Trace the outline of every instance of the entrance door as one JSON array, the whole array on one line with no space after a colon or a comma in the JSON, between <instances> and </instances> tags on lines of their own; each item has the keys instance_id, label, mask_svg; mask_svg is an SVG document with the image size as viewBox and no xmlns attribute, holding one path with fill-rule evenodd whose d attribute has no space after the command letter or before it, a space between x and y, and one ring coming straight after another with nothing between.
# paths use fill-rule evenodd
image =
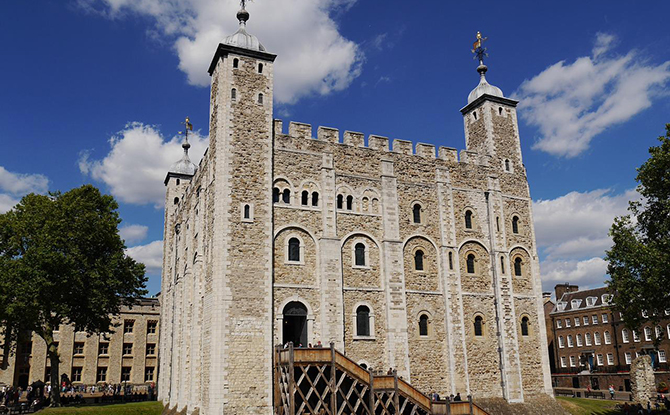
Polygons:
<instances>
[{"instance_id":1,"label":"entrance door","mask_svg":"<svg viewBox=\"0 0 670 415\"><path fill-rule=\"evenodd\" d=\"M579 378L575 376L576 377L572 377L572 382L573 388L580 388Z\"/></svg>"},{"instance_id":2,"label":"entrance door","mask_svg":"<svg viewBox=\"0 0 670 415\"><path fill-rule=\"evenodd\" d=\"M303 346L307 347L307 309L301 302L290 302L284 307L283 314L283 345L291 341L295 347Z\"/></svg>"}]
</instances>

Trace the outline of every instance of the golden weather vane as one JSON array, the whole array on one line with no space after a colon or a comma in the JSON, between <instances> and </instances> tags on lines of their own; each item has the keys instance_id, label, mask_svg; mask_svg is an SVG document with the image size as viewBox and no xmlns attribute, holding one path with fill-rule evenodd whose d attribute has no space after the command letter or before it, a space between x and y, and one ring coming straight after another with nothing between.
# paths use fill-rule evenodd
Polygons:
<instances>
[{"instance_id":1,"label":"golden weather vane","mask_svg":"<svg viewBox=\"0 0 670 415\"><path fill-rule=\"evenodd\" d=\"M473 45L472 53L475 53L475 58L479 60L482 65L484 57L489 56L486 52L487 49L483 47L483 43L489 38L486 37L482 37L481 32L478 31L476 35L476 39Z\"/></svg>"},{"instance_id":2,"label":"golden weather vane","mask_svg":"<svg viewBox=\"0 0 670 415\"><path fill-rule=\"evenodd\" d=\"M180 124L184 125L184 131L179 131L179 135L184 134L186 141L188 141L188 132L193 130L193 126L191 122L190 123L190 119L188 116L184 119L186 120Z\"/></svg>"}]
</instances>

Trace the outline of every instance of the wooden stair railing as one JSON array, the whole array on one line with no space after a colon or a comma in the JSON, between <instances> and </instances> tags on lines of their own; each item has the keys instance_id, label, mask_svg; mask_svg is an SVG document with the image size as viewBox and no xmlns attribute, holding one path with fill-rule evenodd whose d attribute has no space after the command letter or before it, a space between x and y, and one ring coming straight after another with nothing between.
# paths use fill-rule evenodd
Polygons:
<instances>
[{"instance_id":1,"label":"wooden stair railing","mask_svg":"<svg viewBox=\"0 0 670 415\"><path fill-rule=\"evenodd\" d=\"M397 376L397 371L390 375L375 375L369 370L362 367L336 350L333 344L328 348L302 348L294 349L291 343L288 348L276 347L274 355L274 406L276 415L393 415L430 415L445 414L452 415L465 414L488 415L470 401L449 403L443 402L431 402L431 399Z\"/></svg>"}]
</instances>

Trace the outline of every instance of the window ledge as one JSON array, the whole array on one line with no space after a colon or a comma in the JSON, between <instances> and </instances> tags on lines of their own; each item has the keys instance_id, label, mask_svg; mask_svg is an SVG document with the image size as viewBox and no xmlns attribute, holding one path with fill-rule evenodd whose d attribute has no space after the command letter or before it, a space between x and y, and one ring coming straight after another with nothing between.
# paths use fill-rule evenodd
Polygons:
<instances>
[{"instance_id":1,"label":"window ledge","mask_svg":"<svg viewBox=\"0 0 670 415\"><path fill-rule=\"evenodd\" d=\"M283 262L285 263L283 264L287 265L300 266L304 265L304 262L300 261L287 261L289 260Z\"/></svg>"},{"instance_id":2,"label":"window ledge","mask_svg":"<svg viewBox=\"0 0 670 415\"><path fill-rule=\"evenodd\" d=\"M355 335L353 338L353 340L370 341L375 341L377 337L373 336L363 336Z\"/></svg>"},{"instance_id":3,"label":"window ledge","mask_svg":"<svg viewBox=\"0 0 670 415\"><path fill-rule=\"evenodd\" d=\"M371 266L353 265L352 264L352 268L357 269L365 270L369 270L372 269Z\"/></svg>"}]
</instances>

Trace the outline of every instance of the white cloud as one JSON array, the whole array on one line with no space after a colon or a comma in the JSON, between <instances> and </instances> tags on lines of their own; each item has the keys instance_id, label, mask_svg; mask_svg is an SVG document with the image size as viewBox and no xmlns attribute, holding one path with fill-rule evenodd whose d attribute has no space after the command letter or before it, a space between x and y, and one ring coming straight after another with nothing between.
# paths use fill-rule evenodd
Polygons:
<instances>
[{"instance_id":1,"label":"white cloud","mask_svg":"<svg viewBox=\"0 0 670 415\"><path fill-rule=\"evenodd\" d=\"M163 240L157 240L148 244L131 247L126 249L126 254L137 261L143 263L146 267L147 274L160 274L162 268Z\"/></svg>"},{"instance_id":2,"label":"white cloud","mask_svg":"<svg viewBox=\"0 0 670 415\"><path fill-rule=\"evenodd\" d=\"M513 96L520 101L521 118L531 125L537 126L541 135L533 147L557 156L574 157L587 150L593 138L610 127L624 122L652 105L652 100L658 96L668 93L668 83L670 79L670 61L657 65L644 60L638 51L633 50L622 56L614 56L610 51L616 40L613 35L598 33L591 56L577 58L573 63L558 62L531 79L524 81Z\"/></svg>"},{"instance_id":3,"label":"white cloud","mask_svg":"<svg viewBox=\"0 0 670 415\"><path fill-rule=\"evenodd\" d=\"M356 0L274 0L255 3L248 8L251 17L247 26L248 31L257 36L267 50L278 55L275 67L275 84L274 97L278 103L293 103L301 97L312 94L325 94L346 88L360 73L363 56L359 46L341 35L331 15L345 12ZM237 30L238 24L235 16L239 6L239 1L201 0L78 0L84 8L102 13L111 18L122 18L128 14L138 14L153 17L156 29L166 41L172 42L179 59L179 67L187 76L190 84L208 87L210 80L206 71L219 42Z\"/></svg>"},{"instance_id":4,"label":"white cloud","mask_svg":"<svg viewBox=\"0 0 670 415\"><path fill-rule=\"evenodd\" d=\"M608 234L615 216L627 215L628 201L641 198L634 189L615 195L610 189L599 189L588 192L571 192L555 199L533 201L533 211L537 243L542 257L541 266L541 275L545 290L552 290L556 284L568 282L577 284L584 288L602 286L606 277L607 262L603 259L606 250L611 247L612 241Z\"/></svg>"},{"instance_id":5,"label":"white cloud","mask_svg":"<svg viewBox=\"0 0 670 415\"><path fill-rule=\"evenodd\" d=\"M15 204L19 202L20 197L30 193L46 193L48 189L49 181L46 176L39 174L23 174L11 172L0 166L0 214L9 211Z\"/></svg>"},{"instance_id":6,"label":"white cloud","mask_svg":"<svg viewBox=\"0 0 670 415\"><path fill-rule=\"evenodd\" d=\"M607 189L600 189L587 192L571 192L555 199L533 201L533 213L538 246L547 250L549 254L553 254L558 257L581 257L603 253L609 246L610 241L607 235L615 216L626 214L629 200L637 199L639 196L635 190L629 190L623 193L616 195Z\"/></svg>"},{"instance_id":7,"label":"white cloud","mask_svg":"<svg viewBox=\"0 0 670 415\"><path fill-rule=\"evenodd\" d=\"M556 284L565 283L571 283L579 285L581 289L603 286L606 278L607 266L607 262L598 256L580 261L575 260L567 261L545 261L541 263L541 274L545 290L552 290Z\"/></svg>"},{"instance_id":8,"label":"white cloud","mask_svg":"<svg viewBox=\"0 0 670 415\"><path fill-rule=\"evenodd\" d=\"M135 243L140 242L146 238L148 230L148 227L143 225L134 224L132 225L127 225L119 228L119 233L121 238L125 240L126 244L131 244Z\"/></svg>"},{"instance_id":9,"label":"white cloud","mask_svg":"<svg viewBox=\"0 0 670 415\"><path fill-rule=\"evenodd\" d=\"M141 123L130 123L124 129L110 139L110 152L101 160L90 160L91 152L82 152L79 161L79 167L82 173L88 174L96 180L103 182L108 185L112 194L121 201L134 204L152 204L158 208L164 207L165 190L163 182L170 166L182 157L183 151L181 147L182 137L176 136L166 142L154 127L145 125ZM208 144L208 138L201 136L196 132L189 135L189 141L192 146L189 153L192 162L198 164Z\"/></svg>"}]
</instances>

